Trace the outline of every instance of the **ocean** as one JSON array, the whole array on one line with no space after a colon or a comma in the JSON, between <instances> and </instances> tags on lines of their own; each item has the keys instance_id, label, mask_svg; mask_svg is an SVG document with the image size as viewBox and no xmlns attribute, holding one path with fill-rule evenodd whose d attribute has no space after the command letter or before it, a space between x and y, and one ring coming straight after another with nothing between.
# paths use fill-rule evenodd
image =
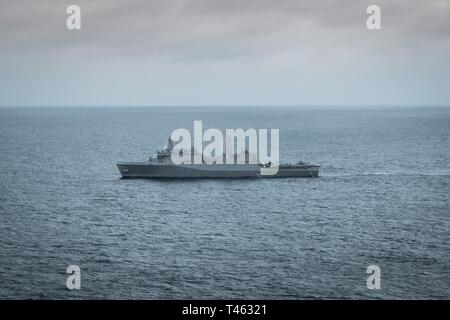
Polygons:
<instances>
[{"instance_id":1,"label":"ocean","mask_svg":"<svg viewBox=\"0 0 450 320\"><path fill-rule=\"evenodd\" d=\"M450 299L450 107L348 107L344 108L232 107L151 107L24 107L20 108L0 108L0 299L125 299L309 299L313 298L374 299ZM304 161L322 165L319 178L254 179L122 180L114 163L121 161L142 161L163 145L172 131L177 128L193 129L193 120L202 120L204 128L280 128L280 159L287 162ZM366 286L368 265L378 265L381 271L381 290L369 290ZM81 290L67 290L68 265L78 265L81 270Z\"/></svg>"}]
</instances>

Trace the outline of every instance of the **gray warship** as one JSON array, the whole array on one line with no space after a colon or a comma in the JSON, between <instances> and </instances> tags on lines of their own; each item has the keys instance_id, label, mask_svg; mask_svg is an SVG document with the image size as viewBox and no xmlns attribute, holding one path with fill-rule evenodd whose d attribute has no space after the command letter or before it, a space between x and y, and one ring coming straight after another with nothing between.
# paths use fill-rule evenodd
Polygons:
<instances>
[{"instance_id":1,"label":"gray warship","mask_svg":"<svg viewBox=\"0 0 450 320\"><path fill-rule=\"evenodd\" d=\"M275 178L298 177L318 177L320 166L318 165L308 164L301 161L295 164L279 164L277 173L272 175L265 175L261 174L261 168L270 168L271 163L250 163L248 152L245 150L245 163L241 164L234 163L228 164L224 159L223 164L209 163L193 164L174 164L171 158L171 154L173 147L173 141L169 138L167 146L157 152L156 156L151 156L146 162L120 162L116 164L121 174L122 178Z\"/></svg>"}]
</instances>

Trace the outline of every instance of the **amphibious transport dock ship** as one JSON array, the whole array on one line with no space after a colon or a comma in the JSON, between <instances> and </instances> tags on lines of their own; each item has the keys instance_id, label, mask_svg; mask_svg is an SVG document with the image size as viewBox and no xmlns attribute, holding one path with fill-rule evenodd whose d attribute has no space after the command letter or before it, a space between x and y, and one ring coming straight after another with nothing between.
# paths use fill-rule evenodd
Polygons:
<instances>
[{"instance_id":1,"label":"amphibious transport dock ship","mask_svg":"<svg viewBox=\"0 0 450 320\"><path fill-rule=\"evenodd\" d=\"M261 175L261 168L270 168L271 164L254 164L248 163L248 154L246 151L246 163L242 164L224 164L210 164L206 163L196 164L174 164L171 158L171 154L173 147L173 142L169 139L168 145L161 150L157 151L156 157L150 157L148 161L144 162L135 162L117 163L117 166L123 178L239 178L252 177L271 178L294 177L318 177L319 170L320 166L299 162L295 164L280 164L277 173L273 175Z\"/></svg>"}]
</instances>

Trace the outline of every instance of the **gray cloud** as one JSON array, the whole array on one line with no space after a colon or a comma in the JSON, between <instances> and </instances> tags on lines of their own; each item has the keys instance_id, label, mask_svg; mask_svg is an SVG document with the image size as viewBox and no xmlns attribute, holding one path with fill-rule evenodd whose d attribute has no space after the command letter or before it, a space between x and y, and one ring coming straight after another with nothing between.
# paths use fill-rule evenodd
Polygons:
<instances>
[{"instance_id":1,"label":"gray cloud","mask_svg":"<svg viewBox=\"0 0 450 320\"><path fill-rule=\"evenodd\" d=\"M308 103L316 104L391 103L449 103L448 84L450 80L450 0L213 0L0 0L0 105L17 104L203 104L283 104ZM366 27L366 7L375 3L382 8L382 31L369 31ZM82 31L66 30L66 7L76 3L82 8Z\"/></svg>"},{"instance_id":2,"label":"gray cloud","mask_svg":"<svg viewBox=\"0 0 450 320\"><path fill-rule=\"evenodd\" d=\"M56 50L94 50L113 55L161 55L175 59L221 59L271 55L278 52L294 50L318 52L332 44L337 51L350 49L363 50L374 40L365 27L365 8L374 1L331 0L311 1L287 0L150 0L113 1L109 0L45 1L20 0L12 1L1 0L0 26L1 52L32 51L44 52ZM450 0L384 1L375 1L382 7L383 37L382 48L393 46L413 46L436 40L448 43L450 37ZM83 27L78 35L65 29L65 7L74 2L82 7Z\"/></svg>"}]
</instances>

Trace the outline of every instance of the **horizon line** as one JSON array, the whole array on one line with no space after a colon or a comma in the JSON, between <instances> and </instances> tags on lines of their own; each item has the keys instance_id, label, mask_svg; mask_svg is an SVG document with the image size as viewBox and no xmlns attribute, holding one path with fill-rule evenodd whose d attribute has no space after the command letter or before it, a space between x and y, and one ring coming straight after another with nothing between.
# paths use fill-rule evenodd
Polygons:
<instances>
[{"instance_id":1,"label":"horizon line","mask_svg":"<svg viewBox=\"0 0 450 320\"><path fill-rule=\"evenodd\" d=\"M0 108L275 108L331 108L387 108L391 107L406 108L435 107L439 107L443 108L450 107L450 103L448 104L379 104L381 105L373 104L313 104L309 105L305 104L299 105L259 105L255 104L243 105L232 104L228 105L220 105L216 104L206 105L202 104L196 105L174 105L170 104L164 105L89 105L85 104L79 105L57 105L53 104L45 105L0 105Z\"/></svg>"}]
</instances>

